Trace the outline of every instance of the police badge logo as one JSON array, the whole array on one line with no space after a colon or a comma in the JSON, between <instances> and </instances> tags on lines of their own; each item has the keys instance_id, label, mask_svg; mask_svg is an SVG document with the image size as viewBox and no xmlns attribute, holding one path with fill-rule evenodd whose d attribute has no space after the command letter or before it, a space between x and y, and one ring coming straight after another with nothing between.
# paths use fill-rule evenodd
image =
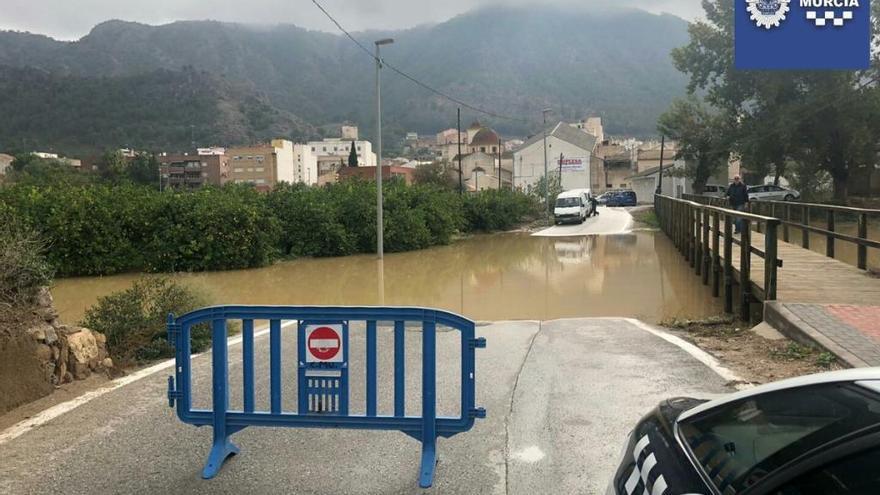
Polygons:
<instances>
[{"instance_id":1,"label":"police badge logo","mask_svg":"<svg viewBox=\"0 0 880 495\"><path fill-rule=\"evenodd\" d=\"M746 0L748 7L748 11L750 14L750 19L756 23L758 27L763 27L769 30L773 27L779 27L781 21L786 20L786 13L790 10L789 6L790 0Z\"/></svg>"}]
</instances>

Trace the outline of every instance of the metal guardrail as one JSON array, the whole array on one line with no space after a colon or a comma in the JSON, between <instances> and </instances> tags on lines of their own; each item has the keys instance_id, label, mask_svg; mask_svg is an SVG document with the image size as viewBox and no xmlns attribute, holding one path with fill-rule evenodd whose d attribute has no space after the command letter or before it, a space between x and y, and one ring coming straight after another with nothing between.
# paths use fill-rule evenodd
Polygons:
<instances>
[{"instance_id":1,"label":"metal guardrail","mask_svg":"<svg viewBox=\"0 0 880 495\"><path fill-rule=\"evenodd\" d=\"M475 322L458 315L438 310L421 308L357 307L243 306L217 306L202 309L177 317L169 315L167 324L169 340L176 348L176 374L168 379L168 399L181 421L192 425L213 427L213 445L203 472L204 479L215 476L228 456L238 453L239 449L230 440L231 435L249 426L398 430L422 442L419 482L422 488L431 487L436 463L436 438L449 437L470 430L477 418L485 418L486 410L475 406L475 349L486 347L485 339L475 337ZM460 415L456 417L438 417L436 407L436 332L439 324L461 333ZM212 329L212 410L192 408L191 330L194 325L209 323ZM419 322L422 327L421 416L405 415L405 327L407 322ZM394 414L377 415L378 360L377 323L393 321L394 341ZM352 321L365 323L365 382L366 414L349 414L349 363L348 338ZM254 320L269 320L269 410L255 411ZM229 410L228 320L241 320L242 327L243 410ZM297 325L297 355L293 361L297 368L297 412L285 411L282 406L283 390L281 331L290 324Z\"/></svg>"},{"instance_id":2,"label":"metal guardrail","mask_svg":"<svg viewBox=\"0 0 880 495\"><path fill-rule=\"evenodd\" d=\"M835 240L856 244L856 266L863 270L867 270L868 249L880 249L880 241L869 238L869 218L880 218L880 210L788 201L771 201L762 200L749 202L751 211L772 217L779 218L782 226L782 240L790 243L790 227L801 230L801 246L806 249L810 249L810 232L825 236L825 255L834 259L836 251ZM838 214L856 216L856 236L837 232ZM682 198L706 204L722 207L728 206L725 198L690 195L684 195ZM825 229L812 224L812 218L816 212L820 212L820 216L824 217ZM796 220L794 213L798 213Z\"/></svg>"},{"instance_id":3,"label":"metal guardrail","mask_svg":"<svg viewBox=\"0 0 880 495\"><path fill-rule=\"evenodd\" d=\"M739 289L740 293L740 315L743 320L750 320L750 305L753 299L771 301L777 299L778 269L782 264L778 256L778 242L777 233L780 223L778 219L701 203L687 199L679 199L655 194L655 209L662 229L673 241L701 278L704 285L709 285L711 279L713 297L720 297L722 281L724 286L724 310L728 313L733 313L733 301L734 270L732 262L733 245L740 245ZM764 285L754 292L751 278L751 258L753 254L764 259ZM765 243L763 251L752 245L751 238L752 224L763 226L765 231ZM733 228L735 220L742 222L740 238L734 239Z\"/></svg>"}]
</instances>

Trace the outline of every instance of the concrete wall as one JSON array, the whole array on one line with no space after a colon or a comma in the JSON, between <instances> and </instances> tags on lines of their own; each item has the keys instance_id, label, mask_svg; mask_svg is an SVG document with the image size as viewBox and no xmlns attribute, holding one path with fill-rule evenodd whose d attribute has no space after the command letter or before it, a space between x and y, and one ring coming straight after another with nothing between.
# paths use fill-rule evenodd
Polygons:
<instances>
[{"instance_id":1,"label":"concrete wall","mask_svg":"<svg viewBox=\"0 0 880 495\"><path fill-rule=\"evenodd\" d=\"M294 169L295 181L311 185L317 184L318 178L318 165L317 158L311 150L310 146L303 144L295 144L293 149L295 170Z\"/></svg>"},{"instance_id":2,"label":"concrete wall","mask_svg":"<svg viewBox=\"0 0 880 495\"><path fill-rule=\"evenodd\" d=\"M514 166L515 186L524 190L534 186L544 173L544 158L543 139L514 153ZM547 151L548 167L551 177L555 177L558 170L558 161L560 153L567 157L585 157L588 161L592 161L591 150L584 150L568 142L549 135L547 141L548 146ZM589 163L584 172L564 172L562 179L562 190L592 188Z\"/></svg>"}]
</instances>

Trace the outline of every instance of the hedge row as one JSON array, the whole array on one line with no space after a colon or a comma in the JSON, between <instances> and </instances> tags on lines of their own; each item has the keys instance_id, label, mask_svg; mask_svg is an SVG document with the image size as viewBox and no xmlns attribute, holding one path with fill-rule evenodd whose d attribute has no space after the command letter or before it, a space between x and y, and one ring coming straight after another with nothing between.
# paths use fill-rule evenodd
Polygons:
<instances>
[{"instance_id":1,"label":"hedge row","mask_svg":"<svg viewBox=\"0 0 880 495\"><path fill-rule=\"evenodd\" d=\"M61 276L99 275L136 271L161 272L219 270L265 266L280 257L337 256L376 251L376 196L373 182L353 180L319 188L300 185L282 185L267 195L242 186L209 188L187 193L159 192L143 186L65 185L42 187L15 185L0 188L0 209L11 210L22 222L42 233L49 243L48 260ZM462 197L452 191L428 185L407 186L395 181L385 186L385 249L390 252L414 250L447 243L459 232L505 230L532 217L537 210L533 198L511 191L487 191Z\"/></svg>"}]
</instances>

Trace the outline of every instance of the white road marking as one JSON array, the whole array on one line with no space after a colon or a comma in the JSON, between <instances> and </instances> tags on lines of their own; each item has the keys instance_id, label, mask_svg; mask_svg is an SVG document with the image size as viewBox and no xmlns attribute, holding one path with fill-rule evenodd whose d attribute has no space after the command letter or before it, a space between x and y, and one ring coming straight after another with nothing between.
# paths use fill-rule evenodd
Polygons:
<instances>
[{"instance_id":1,"label":"white road marking","mask_svg":"<svg viewBox=\"0 0 880 495\"><path fill-rule=\"evenodd\" d=\"M740 390L753 387L732 371L720 364L718 360L710 354L696 346L676 336L663 331L636 319L628 318L621 318L644 330L657 336L678 347L711 369L721 377L729 382L739 382L733 387Z\"/></svg>"},{"instance_id":2,"label":"white road marking","mask_svg":"<svg viewBox=\"0 0 880 495\"><path fill-rule=\"evenodd\" d=\"M135 382L159 372L175 366L175 359L170 359L112 381L109 384L70 400L51 407L0 432L0 446L37 427L41 426L54 419L80 406L117 389ZM243 341L242 336L232 337L226 342L229 347L239 344ZM269 333L268 326L254 333L254 338L260 337ZM281 325L282 328L296 324L296 320L290 320ZM203 354L192 354L191 359Z\"/></svg>"},{"instance_id":3,"label":"white road marking","mask_svg":"<svg viewBox=\"0 0 880 495\"><path fill-rule=\"evenodd\" d=\"M512 458L523 462L530 463L535 463L540 461L545 457L545 453L537 446L531 446L526 448L511 455Z\"/></svg>"}]
</instances>

